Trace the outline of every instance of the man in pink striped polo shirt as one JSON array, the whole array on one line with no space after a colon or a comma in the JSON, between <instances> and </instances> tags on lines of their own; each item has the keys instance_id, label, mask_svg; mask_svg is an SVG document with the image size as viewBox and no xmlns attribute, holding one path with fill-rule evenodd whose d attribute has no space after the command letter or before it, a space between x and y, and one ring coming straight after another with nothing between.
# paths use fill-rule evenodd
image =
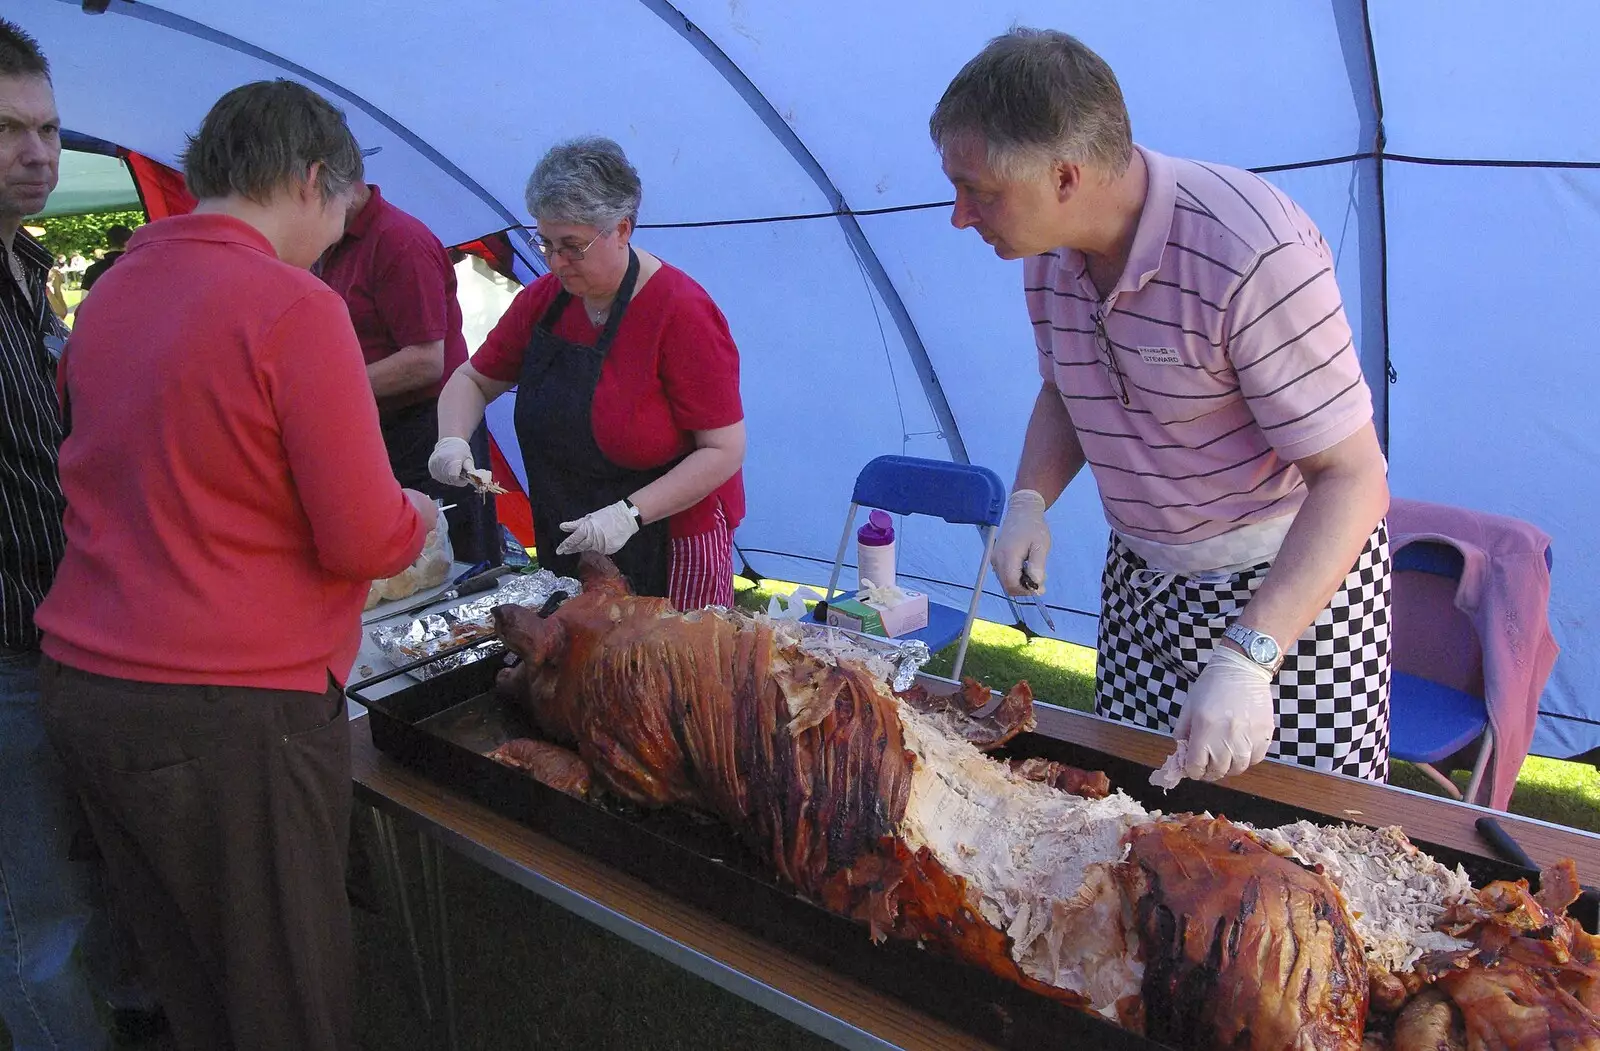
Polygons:
<instances>
[{"instance_id":1,"label":"man in pink striped polo shirt","mask_svg":"<svg viewBox=\"0 0 1600 1051\"><path fill-rule=\"evenodd\" d=\"M1387 775L1389 654L1386 467L1327 245L1306 213L1275 187L1245 170L1163 156L1133 144L1128 113L1114 74L1100 57L1063 32L1018 29L995 39L955 77L933 113L929 128L957 194L952 224L975 229L1002 259L1021 258L1041 381L993 563L1013 595L1043 583L1050 538L1043 512L1087 463L1098 487L1111 533L1104 578L1097 672L1097 711L1175 734L1186 775L1217 780L1273 755L1326 770L1379 779Z\"/></svg>"}]
</instances>

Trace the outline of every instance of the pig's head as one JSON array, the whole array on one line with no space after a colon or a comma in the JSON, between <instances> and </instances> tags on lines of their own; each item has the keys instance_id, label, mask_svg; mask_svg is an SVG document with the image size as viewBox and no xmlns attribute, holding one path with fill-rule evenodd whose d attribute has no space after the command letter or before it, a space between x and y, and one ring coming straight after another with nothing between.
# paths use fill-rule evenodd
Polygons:
<instances>
[{"instance_id":1,"label":"pig's head","mask_svg":"<svg viewBox=\"0 0 1600 1051\"><path fill-rule=\"evenodd\" d=\"M511 604L496 606L492 614L497 632L510 650L522 660L517 666L502 672L497 680L497 689L523 708L543 731L561 740L570 740L575 728L566 726L557 700L562 674L563 660L569 647L568 629L558 616L542 617L532 608Z\"/></svg>"}]
</instances>

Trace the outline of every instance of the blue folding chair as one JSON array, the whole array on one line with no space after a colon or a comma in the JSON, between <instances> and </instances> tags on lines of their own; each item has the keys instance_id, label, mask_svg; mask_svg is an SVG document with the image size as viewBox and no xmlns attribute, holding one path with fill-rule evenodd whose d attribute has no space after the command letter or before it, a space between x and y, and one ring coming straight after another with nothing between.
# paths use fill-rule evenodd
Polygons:
<instances>
[{"instance_id":1,"label":"blue folding chair","mask_svg":"<svg viewBox=\"0 0 1600 1051\"><path fill-rule=\"evenodd\" d=\"M1390 756L1413 763L1454 798L1476 802L1478 790L1495 746L1485 698L1446 685L1395 670L1391 679L1390 712ZM1464 563L1460 551L1445 542L1418 539L1394 552L1392 586L1398 599L1407 586L1407 573L1422 573L1459 583ZM1436 765L1464 750L1473 740L1481 741L1465 794Z\"/></svg>"},{"instance_id":2,"label":"blue folding chair","mask_svg":"<svg viewBox=\"0 0 1600 1051\"><path fill-rule=\"evenodd\" d=\"M950 523L978 525L983 545L970 604L965 611L929 601L929 625L900 638L922 640L934 653L959 640L951 677L959 679L982 592L982 586L1006 502L1006 489L994 471L979 466L889 454L874 459L859 473L825 597L832 602L859 507L877 508L899 515L918 514L941 518ZM824 623L826 615L825 602L814 611L814 619Z\"/></svg>"}]
</instances>

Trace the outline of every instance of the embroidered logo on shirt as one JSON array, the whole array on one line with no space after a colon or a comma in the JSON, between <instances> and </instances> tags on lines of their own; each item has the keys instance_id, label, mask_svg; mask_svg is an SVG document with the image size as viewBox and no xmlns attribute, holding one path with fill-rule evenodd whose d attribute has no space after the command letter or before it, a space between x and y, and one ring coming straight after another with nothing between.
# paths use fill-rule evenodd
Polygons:
<instances>
[{"instance_id":1,"label":"embroidered logo on shirt","mask_svg":"<svg viewBox=\"0 0 1600 1051\"><path fill-rule=\"evenodd\" d=\"M1137 352L1144 363L1154 365L1178 365L1182 364L1178 351L1174 348L1150 346L1138 346Z\"/></svg>"}]
</instances>

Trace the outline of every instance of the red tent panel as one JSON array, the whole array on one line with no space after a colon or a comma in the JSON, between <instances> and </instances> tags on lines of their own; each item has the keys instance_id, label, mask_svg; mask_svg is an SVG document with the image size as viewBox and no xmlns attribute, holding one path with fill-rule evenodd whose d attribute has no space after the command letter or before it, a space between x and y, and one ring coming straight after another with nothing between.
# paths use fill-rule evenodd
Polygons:
<instances>
[{"instance_id":1,"label":"red tent panel","mask_svg":"<svg viewBox=\"0 0 1600 1051\"><path fill-rule=\"evenodd\" d=\"M508 528L514 537L527 548L532 549L536 543L530 505L515 474L502 454L496 441L491 434L490 441L491 469L494 480L508 491L496 498L496 510L499 522Z\"/></svg>"},{"instance_id":2,"label":"red tent panel","mask_svg":"<svg viewBox=\"0 0 1600 1051\"><path fill-rule=\"evenodd\" d=\"M185 214L193 210L197 202L188 191L182 173L134 151L124 151L124 158L132 173L136 188L143 202L149 220L153 221L173 215Z\"/></svg>"}]
</instances>

